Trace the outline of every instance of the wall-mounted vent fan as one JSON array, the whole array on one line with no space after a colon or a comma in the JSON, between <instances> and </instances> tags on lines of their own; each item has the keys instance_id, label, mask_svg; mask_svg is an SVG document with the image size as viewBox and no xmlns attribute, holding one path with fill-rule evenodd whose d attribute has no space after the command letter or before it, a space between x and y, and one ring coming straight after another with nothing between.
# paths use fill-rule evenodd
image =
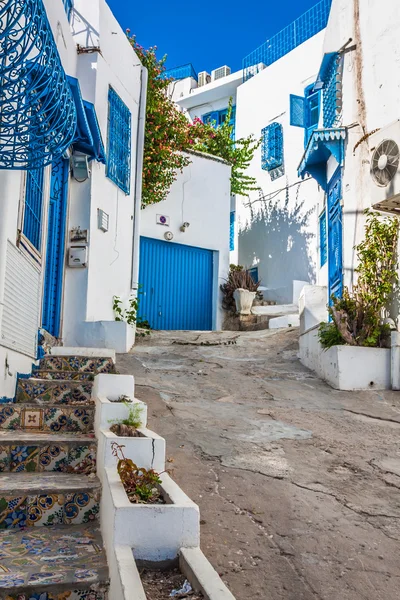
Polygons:
<instances>
[{"instance_id":1,"label":"wall-mounted vent fan","mask_svg":"<svg viewBox=\"0 0 400 600\"><path fill-rule=\"evenodd\" d=\"M398 144L393 140L389 139L385 139L377 146L372 155L371 164L371 174L376 183L380 186L385 187L389 185L396 175L398 171L400 160L400 150Z\"/></svg>"},{"instance_id":2,"label":"wall-mounted vent fan","mask_svg":"<svg viewBox=\"0 0 400 600\"><path fill-rule=\"evenodd\" d=\"M370 205L375 209L396 214L400 214L400 119L375 132L369 139L370 153L369 169L370 167L371 184L369 189L370 201Z\"/></svg>"}]
</instances>

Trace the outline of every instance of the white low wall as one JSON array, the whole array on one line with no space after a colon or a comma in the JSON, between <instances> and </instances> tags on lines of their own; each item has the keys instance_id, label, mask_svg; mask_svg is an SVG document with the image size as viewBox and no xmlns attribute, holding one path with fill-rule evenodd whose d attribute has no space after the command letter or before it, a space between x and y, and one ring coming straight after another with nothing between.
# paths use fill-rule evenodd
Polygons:
<instances>
[{"instance_id":1,"label":"white low wall","mask_svg":"<svg viewBox=\"0 0 400 600\"><path fill-rule=\"evenodd\" d=\"M167 504L154 505L148 504L131 504L115 468L109 468L105 470L106 475L103 480L103 491L101 511L101 520L103 535L109 535L106 531L113 525L113 545L128 545L132 547L135 558L156 562L177 558L181 547L198 547L200 540L200 524L199 509L167 474L163 474L161 489Z\"/></svg>"},{"instance_id":2,"label":"white low wall","mask_svg":"<svg viewBox=\"0 0 400 600\"><path fill-rule=\"evenodd\" d=\"M301 363L311 369L335 389L353 391L357 390L384 389L391 389L391 350L387 349L347 346L334 346L330 349L324 350L321 345L318 338L319 325L300 336L299 341L300 350L299 354Z\"/></svg>"}]
</instances>

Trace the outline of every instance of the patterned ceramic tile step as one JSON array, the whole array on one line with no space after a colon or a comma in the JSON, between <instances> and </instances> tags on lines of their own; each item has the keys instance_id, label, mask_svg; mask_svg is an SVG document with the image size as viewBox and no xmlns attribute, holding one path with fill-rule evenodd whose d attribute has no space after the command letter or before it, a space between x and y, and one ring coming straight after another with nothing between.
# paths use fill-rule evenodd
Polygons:
<instances>
[{"instance_id":1,"label":"patterned ceramic tile step","mask_svg":"<svg viewBox=\"0 0 400 600\"><path fill-rule=\"evenodd\" d=\"M61 526L0 531L0 600L38 599L43 600L107 600L109 574L100 531L98 527L93 525Z\"/></svg>"},{"instance_id":2,"label":"patterned ceramic tile step","mask_svg":"<svg viewBox=\"0 0 400 600\"><path fill-rule=\"evenodd\" d=\"M93 432L94 427L95 405L90 405L40 404L17 403L15 404L6 404L0 405L0 429L53 432L54 433L62 432L77 433L89 433Z\"/></svg>"},{"instance_id":3,"label":"patterned ceramic tile step","mask_svg":"<svg viewBox=\"0 0 400 600\"><path fill-rule=\"evenodd\" d=\"M53 472L71 473L78 474L83 473L87 474L96 472L96 464L97 442L94 435L71 434L59 433L55 436L54 434L37 432L27 432L7 430L0 430L0 472L8 472L15 473L28 472L32 473Z\"/></svg>"},{"instance_id":4,"label":"patterned ceramic tile step","mask_svg":"<svg viewBox=\"0 0 400 600\"><path fill-rule=\"evenodd\" d=\"M55 356L47 355L41 359L39 369L42 370L70 371L90 372L91 373L108 373L115 372L115 366L113 360L108 357L94 357L72 356Z\"/></svg>"},{"instance_id":5,"label":"patterned ceramic tile step","mask_svg":"<svg viewBox=\"0 0 400 600\"><path fill-rule=\"evenodd\" d=\"M85 404L92 403L91 395L93 382L70 381L62 381L43 379L29 378L31 379L20 379L17 386L16 399L17 403L23 403L23 402L43 404L49 403L58 404Z\"/></svg>"},{"instance_id":6,"label":"patterned ceramic tile step","mask_svg":"<svg viewBox=\"0 0 400 600\"><path fill-rule=\"evenodd\" d=\"M39 379L59 380L70 381L93 381L96 373L85 372L77 371L66 371L44 370L34 370L32 373L32 378Z\"/></svg>"},{"instance_id":7,"label":"patterned ceramic tile step","mask_svg":"<svg viewBox=\"0 0 400 600\"><path fill-rule=\"evenodd\" d=\"M96 476L76 475L72 476L65 473L10 473L0 475L0 530L27 527L38 527L62 524L69 525L74 525L96 521L98 517L100 502L101 485Z\"/></svg>"}]
</instances>

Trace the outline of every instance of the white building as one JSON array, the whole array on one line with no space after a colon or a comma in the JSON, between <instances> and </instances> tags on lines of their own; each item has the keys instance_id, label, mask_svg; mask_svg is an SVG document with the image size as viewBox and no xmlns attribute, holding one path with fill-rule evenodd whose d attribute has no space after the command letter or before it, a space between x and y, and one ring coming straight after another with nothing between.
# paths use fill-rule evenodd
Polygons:
<instances>
[{"instance_id":1,"label":"white building","mask_svg":"<svg viewBox=\"0 0 400 600\"><path fill-rule=\"evenodd\" d=\"M226 279L229 269L229 250L230 184L231 166L220 158L197 152L190 152L189 157L191 162L177 176L166 199L162 202L145 207L141 213L140 290L140 300L139 315L148 321L153 329L188 330L221 330L223 316L220 286Z\"/></svg>"},{"instance_id":2,"label":"white building","mask_svg":"<svg viewBox=\"0 0 400 600\"><path fill-rule=\"evenodd\" d=\"M231 74L227 67L215 70L208 76L203 72L197 77L191 65L168 71L167 75L176 78L169 88L171 96L181 108L187 112L190 119L197 117L221 124L225 117L229 99L233 100L236 138L252 135L263 141L246 173L254 177L260 190L250 193L249 197L232 199L231 210L232 243L231 261L252 269L254 278L260 279L267 299L285 303L293 301L293 280L315 283L317 277L318 239L317 233L319 192L318 185L314 180L302 181L297 172L298 160L312 131L318 126L321 92L313 90L319 68L325 29L329 13L330 0L321 0L315 6L246 57L243 62L243 69ZM305 130L293 126L294 95L302 99L305 107Z\"/></svg>"},{"instance_id":3,"label":"white building","mask_svg":"<svg viewBox=\"0 0 400 600\"><path fill-rule=\"evenodd\" d=\"M113 295L119 295L125 302L137 287L138 255L133 250L133 239L139 223L141 156L140 138L143 124L146 78L139 60L104 0L38 0L39 31L27 4L26 14L14 10L9 23L30 49L30 55L14 55L11 69L3 71L2 115L8 111L9 119L0 139L0 185L2 192L0 227L0 361L3 366L0 382L0 397L14 397L16 376L30 372L32 364L37 357L38 329L42 327L67 345L104 346L125 350L133 343L133 331L124 323L115 323L113 311ZM21 67L27 58L29 71Z\"/></svg>"}]
</instances>

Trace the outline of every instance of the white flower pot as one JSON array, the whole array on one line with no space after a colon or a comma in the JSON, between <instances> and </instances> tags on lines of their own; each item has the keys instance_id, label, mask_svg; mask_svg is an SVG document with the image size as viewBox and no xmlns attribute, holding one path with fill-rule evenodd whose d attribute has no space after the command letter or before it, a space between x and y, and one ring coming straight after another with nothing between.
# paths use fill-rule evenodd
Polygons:
<instances>
[{"instance_id":1,"label":"white flower pot","mask_svg":"<svg viewBox=\"0 0 400 600\"><path fill-rule=\"evenodd\" d=\"M251 310L254 300L256 296L256 292L251 292L243 288L239 288L234 291L233 296L235 300L237 312L242 315L251 315Z\"/></svg>"}]
</instances>

